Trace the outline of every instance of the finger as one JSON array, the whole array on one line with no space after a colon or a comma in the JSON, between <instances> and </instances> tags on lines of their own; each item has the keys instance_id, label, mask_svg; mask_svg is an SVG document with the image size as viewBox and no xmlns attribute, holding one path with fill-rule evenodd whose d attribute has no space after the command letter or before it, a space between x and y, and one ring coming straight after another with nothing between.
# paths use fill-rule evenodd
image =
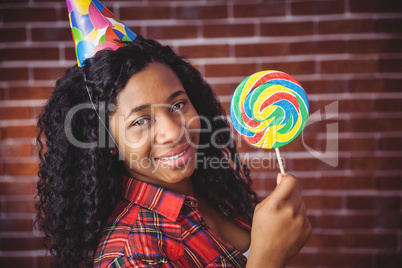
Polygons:
<instances>
[{"instance_id":1,"label":"finger","mask_svg":"<svg viewBox=\"0 0 402 268\"><path fill-rule=\"evenodd\" d=\"M275 190L271 193L270 198L271 200L280 201L286 200L290 197L297 185L297 183L296 178L291 175L287 174L285 174L285 176L281 179L280 183L276 186Z\"/></svg>"}]
</instances>

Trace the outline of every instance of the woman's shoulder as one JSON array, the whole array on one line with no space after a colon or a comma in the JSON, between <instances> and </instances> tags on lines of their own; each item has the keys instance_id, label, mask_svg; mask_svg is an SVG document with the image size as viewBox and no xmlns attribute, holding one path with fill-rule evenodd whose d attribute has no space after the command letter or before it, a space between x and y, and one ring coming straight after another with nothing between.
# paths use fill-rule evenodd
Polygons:
<instances>
[{"instance_id":1,"label":"woman's shoulder","mask_svg":"<svg viewBox=\"0 0 402 268\"><path fill-rule=\"evenodd\" d=\"M113 260L122 256L127 243L132 226L135 224L140 207L132 203L123 200L118 203L109 219L108 219L106 227L103 230L102 234L97 250L95 254L94 263L94 267L107 267Z\"/></svg>"},{"instance_id":2,"label":"woman's shoulder","mask_svg":"<svg viewBox=\"0 0 402 268\"><path fill-rule=\"evenodd\" d=\"M94 267L107 267L110 263L119 262L126 258L134 260L147 260L150 262L172 260L180 258L184 253L181 237L181 227L158 213L149 209L128 201L124 200L118 204L107 225L104 229L94 260Z\"/></svg>"}]
</instances>

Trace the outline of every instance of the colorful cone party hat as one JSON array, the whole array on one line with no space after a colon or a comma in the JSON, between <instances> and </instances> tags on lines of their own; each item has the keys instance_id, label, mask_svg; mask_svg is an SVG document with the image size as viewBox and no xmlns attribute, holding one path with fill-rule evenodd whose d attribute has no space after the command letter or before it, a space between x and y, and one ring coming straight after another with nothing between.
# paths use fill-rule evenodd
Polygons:
<instances>
[{"instance_id":1,"label":"colorful cone party hat","mask_svg":"<svg viewBox=\"0 0 402 268\"><path fill-rule=\"evenodd\" d=\"M118 41L133 41L137 35L133 32L114 15L113 13L97 0L66 0L70 23L72 31L77 59L78 66L83 66L83 62L94 55L99 51L105 49L115 50L125 45Z\"/></svg>"}]
</instances>

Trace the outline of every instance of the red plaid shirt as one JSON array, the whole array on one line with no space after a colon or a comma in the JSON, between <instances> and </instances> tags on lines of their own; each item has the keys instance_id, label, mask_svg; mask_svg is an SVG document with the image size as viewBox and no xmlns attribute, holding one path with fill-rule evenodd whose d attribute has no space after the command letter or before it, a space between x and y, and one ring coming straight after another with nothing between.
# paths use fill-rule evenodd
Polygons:
<instances>
[{"instance_id":1,"label":"red plaid shirt","mask_svg":"<svg viewBox=\"0 0 402 268\"><path fill-rule=\"evenodd\" d=\"M117 206L104 231L94 259L94 267L245 267L246 259L240 251L222 240L210 230L203 220L197 208L197 199L175 193L148 183L128 178L124 191L124 198ZM240 219L235 219L236 223L250 231L250 225Z\"/></svg>"}]
</instances>

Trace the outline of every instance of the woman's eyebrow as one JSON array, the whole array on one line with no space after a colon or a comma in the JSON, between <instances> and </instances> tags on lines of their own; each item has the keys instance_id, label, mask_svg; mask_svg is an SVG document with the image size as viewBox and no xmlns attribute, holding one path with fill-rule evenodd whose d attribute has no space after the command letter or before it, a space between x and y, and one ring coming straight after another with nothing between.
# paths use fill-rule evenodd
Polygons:
<instances>
[{"instance_id":1,"label":"woman's eyebrow","mask_svg":"<svg viewBox=\"0 0 402 268\"><path fill-rule=\"evenodd\" d=\"M186 92L182 90L178 90L180 91L177 91L169 96L167 101L170 101L178 96L183 95L181 94L186 94Z\"/></svg>"},{"instance_id":2,"label":"woman's eyebrow","mask_svg":"<svg viewBox=\"0 0 402 268\"><path fill-rule=\"evenodd\" d=\"M143 105L137 106L130 110L130 112L127 117L128 117L135 113L145 109L150 108L151 105L149 104L145 104ZM186 92L182 90L180 90L173 93L167 98L167 102L168 102L177 97L181 95L186 94Z\"/></svg>"}]
</instances>

